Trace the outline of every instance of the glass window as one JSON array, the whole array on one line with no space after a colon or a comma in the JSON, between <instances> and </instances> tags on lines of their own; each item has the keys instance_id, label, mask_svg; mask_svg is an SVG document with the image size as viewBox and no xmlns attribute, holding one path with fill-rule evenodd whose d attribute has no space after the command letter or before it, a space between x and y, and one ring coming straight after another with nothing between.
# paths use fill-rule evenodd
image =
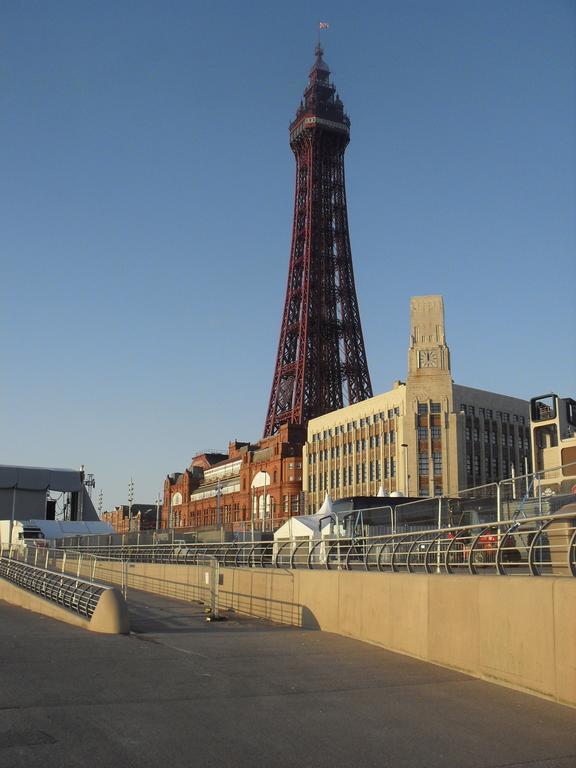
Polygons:
<instances>
[{"instance_id":1,"label":"glass window","mask_svg":"<svg viewBox=\"0 0 576 768\"><path fill-rule=\"evenodd\" d=\"M493 413L492 409L486 409L486 414L485 412L486 417L491 419L493 417Z\"/></svg>"},{"instance_id":2,"label":"glass window","mask_svg":"<svg viewBox=\"0 0 576 768\"><path fill-rule=\"evenodd\" d=\"M400 414L400 409L399 407L395 407L394 410L394 414L395 416L399 416Z\"/></svg>"},{"instance_id":3,"label":"glass window","mask_svg":"<svg viewBox=\"0 0 576 768\"><path fill-rule=\"evenodd\" d=\"M388 412L388 419L392 419L394 415L394 413L393 409L389 409Z\"/></svg>"},{"instance_id":4,"label":"glass window","mask_svg":"<svg viewBox=\"0 0 576 768\"><path fill-rule=\"evenodd\" d=\"M433 452L433 463L434 475L442 475L442 454L437 452Z\"/></svg>"},{"instance_id":5,"label":"glass window","mask_svg":"<svg viewBox=\"0 0 576 768\"><path fill-rule=\"evenodd\" d=\"M381 480L381 464L379 460L376 460L376 480Z\"/></svg>"},{"instance_id":6,"label":"glass window","mask_svg":"<svg viewBox=\"0 0 576 768\"><path fill-rule=\"evenodd\" d=\"M390 462L390 474L391 478L396 476L396 459L393 457L391 457Z\"/></svg>"},{"instance_id":7,"label":"glass window","mask_svg":"<svg viewBox=\"0 0 576 768\"><path fill-rule=\"evenodd\" d=\"M417 411L419 415L427 415L428 413L428 404L426 403L419 403L418 406L418 411Z\"/></svg>"},{"instance_id":8,"label":"glass window","mask_svg":"<svg viewBox=\"0 0 576 768\"><path fill-rule=\"evenodd\" d=\"M418 461L419 475L428 475L429 462L427 454L420 453L418 456Z\"/></svg>"},{"instance_id":9,"label":"glass window","mask_svg":"<svg viewBox=\"0 0 576 768\"><path fill-rule=\"evenodd\" d=\"M441 427L437 426L432 426L431 429L431 436L433 440L437 440L441 438Z\"/></svg>"},{"instance_id":10,"label":"glass window","mask_svg":"<svg viewBox=\"0 0 576 768\"><path fill-rule=\"evenodd\" d=\"M435 414L441 413L441 404L432 402L430 405L430 413Z\"/></svg>"}]
</instances>

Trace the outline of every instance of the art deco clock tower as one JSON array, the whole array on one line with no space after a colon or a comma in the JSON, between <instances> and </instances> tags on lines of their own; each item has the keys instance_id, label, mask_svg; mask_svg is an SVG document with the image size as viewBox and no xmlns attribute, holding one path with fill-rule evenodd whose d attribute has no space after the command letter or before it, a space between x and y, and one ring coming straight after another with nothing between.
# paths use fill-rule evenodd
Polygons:
<instances>
[{"instance_id":1,"label":"art deco clock tower","mask_svg":"<svg viewBox=\"0 0 576 768\"><path fill-rule=\"evenodd\" d=\"M442 297L438 295L412 297L410 305L410 344L408 360L408 378L412 380L427 380L432 377L451 378L450 361L450 354L445 338L444 306Z\"/></svg>"}]
</instances>

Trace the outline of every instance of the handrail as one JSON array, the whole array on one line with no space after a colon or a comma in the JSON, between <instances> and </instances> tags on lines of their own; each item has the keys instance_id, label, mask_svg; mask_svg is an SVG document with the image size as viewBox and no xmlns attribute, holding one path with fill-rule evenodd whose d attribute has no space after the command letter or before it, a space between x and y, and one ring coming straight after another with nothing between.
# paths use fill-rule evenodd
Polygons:
<instances>
[{"instance_id":1,"label":"handrail","mask_svg":"<svg viewBox=\"0 0 576 768\"><path fill-rule=\"evenodd\" d=\"M407 532L368 537L344 537L266 542L251 541L207 544L96 546L67 547L63 551L84 553L110 560L196 564L202 556L212 556L221 564L236 567L317 568L345 570L357 569L399 572L456 573L511 575L557 575L576 576L576 513L567 512L519 519Z\"/></svg>"},{"instance_id":2,"label":"handrail","mask_svg":"<svg viewBox=\"0 0 576 768\"><path fill-rule=\"evenodd\" d=\"M106 585L38 567L0 555L0 576L20 587L36 594L61 606L66 609L86 618L91 619L102 594L112 588Z\"/></svg>"}]
</instances>

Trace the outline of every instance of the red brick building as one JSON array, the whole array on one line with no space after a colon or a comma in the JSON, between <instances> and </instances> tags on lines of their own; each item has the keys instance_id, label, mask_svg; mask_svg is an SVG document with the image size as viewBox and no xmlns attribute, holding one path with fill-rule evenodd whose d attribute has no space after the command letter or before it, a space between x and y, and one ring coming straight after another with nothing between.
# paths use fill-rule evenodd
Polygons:
<instances>
[{"instance_id":1,"label":"red brick building","mask_svg":"<svg viewBox=\"0 0 576 768\"><path fill-rule=\"evenodd\" d=\"M229 530L249 529L252 524L256 530L272 530L292 515L300 514L303 509L302 498L302 448L306 438L306 430L301 426L286 424L274 435L254 444L235 442L229 444L228 454L208 453L197 454L184 472L171 474L165 479L162 512L162 527L185 527L202 528L222 525Z\"/></svg>"}]
</instances>

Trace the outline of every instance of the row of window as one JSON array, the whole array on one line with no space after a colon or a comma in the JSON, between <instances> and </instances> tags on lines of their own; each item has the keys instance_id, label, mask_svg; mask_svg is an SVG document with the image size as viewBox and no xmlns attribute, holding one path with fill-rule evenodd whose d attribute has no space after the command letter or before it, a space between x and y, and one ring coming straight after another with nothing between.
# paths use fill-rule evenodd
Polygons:
<instances>
[{"instance_id":1,"label":"row of window","mask_svg":"<svg viewBox=\"0 0 576 768\"><path fill-rule=\"evenodd\" d=\"M352 455L354 446L357 453L367 450L369 448L378 448L381 444L381 435L374 435L369 438L360 439L353 442L342 444L342 456ZM325 448L320 450L316 453L309 454L308 461L309 464L314 464L322 460L327 461L329 457L332 459L340 457L340 446L335 446L329 449ZM391 445L396 443L396 431L384 432L382 436L382 444L387 445Z\"/></svg>"},{"instance_id":2,"label":"row of window","mask_svg":"<svg viewBox=\"0 0 576 768\"><path fill-rule=\"evenodd\" d=\"M507 478L511 476L512 472L520 474L516 466L514 461L509 460L508 457L503 456L501 466L497 456L485 456L484 461L484 468L486 477L494 479L498 478L500 465L502 470L502 477ZM476 455L472 456L466 455L466 467L467 473L471 478L473 471L476 476L480 475L481 460L480 456Z\"/></svg>"},{"instance_id":3,"label":"row of window","mask_svg":"<svg viewBox=\"0 0 576 768\"><path fill-rule=\"evenodd\" d=\"M420 476L427 476L429 473L429 455L426 453L418 453L418 472ZM434 476L442 476L442 454L435 452L432 455L432 467Z\"/></svg>"},{"instance_id":4,"label":"row of window","mask_svg":"<svg viewBox=\"0 0 576 768\"><path fill-rule=\"evenodd\" d=\"M418 415L427 415L429 411L432 414L437 414L441 413L441 404L439 403L431 402L430 404L426 403L418 403Z\"/></svg>"},{"instance_id":5,"label":"row of window","mask_svg":"<svg viewBox=\"0 0 576 768\"><path fill-rule=\"evenodd\" d=\"M384 459L383 465L379 460L363 462L345 467L342 472L337 468L330 471L321 472L316 475L310 475L308 483L308 491L313 493L317 491L323 491L332 488L347 487L353 485L355 479L356 484L364 483L368 481L379 481L383 478L396 478L396 461L394 457ZM330 477L330 485L327 484Z\"/></svg>"},{"instance_id":6,"label":"row of window","mask_svg":"<svg viewBox=\"0 0 576 768\"><path fill-rule=\"evenodd\" d=\"M345 425L340 425L312 435L312 441L314 442L334 436L355 430L359 427L361 428L381 421L391 420L400 415L400 407L395 407L385 412L380 412L373 415L349 422Z\"/></svg>"},{"instance_id":7,"label":"row of window","mask_svg":"<svg viewBox=\"0 0 576 768\"><path fill-rule=\"evenodd\" d=\"M515 437L513 433L506 434L501 432L500 437L500 443L503 447L507 445L513 448L515 445ZM473 440L475 442L479 442L480 437L478 428L471 429L468 425L465 428L465 437L467 441ZM493 431L484 430L483 437L484 444L488 444L497 445L497 433ZM518 436L518 447L527 451L529 446L529 440L527 436L522 437Z\"/></svg>"},{"instance_id":8,"label":"row of window","mask_svg":"<svg viewBox=\"0 0 576 768\"><path fill-rule=\"evenodd\" d=\"M477 415L491 420L494 416L494 412L493 409L482 407L476 407L472 405L462 404L460 406L460 411L472 416ZM504 422L508 422L513 421L521 424L525 424L525 419L524 415L512 414L508 412L496 410L495 413L495 418Z\"/></svg>"},{"instance_id":9,"label":"row of window","mask_svg":"<svg viewBox=\"0 0 576 768\"><path fill-rule=\"evenodd\" d=\"M433 440L437 440L441 439L441 427L434 425L430 427L430 435ZM428 440L428 427L423 427L421 426L417 428L418 438L421 441Z\"/></svg>"}]
</instances>

